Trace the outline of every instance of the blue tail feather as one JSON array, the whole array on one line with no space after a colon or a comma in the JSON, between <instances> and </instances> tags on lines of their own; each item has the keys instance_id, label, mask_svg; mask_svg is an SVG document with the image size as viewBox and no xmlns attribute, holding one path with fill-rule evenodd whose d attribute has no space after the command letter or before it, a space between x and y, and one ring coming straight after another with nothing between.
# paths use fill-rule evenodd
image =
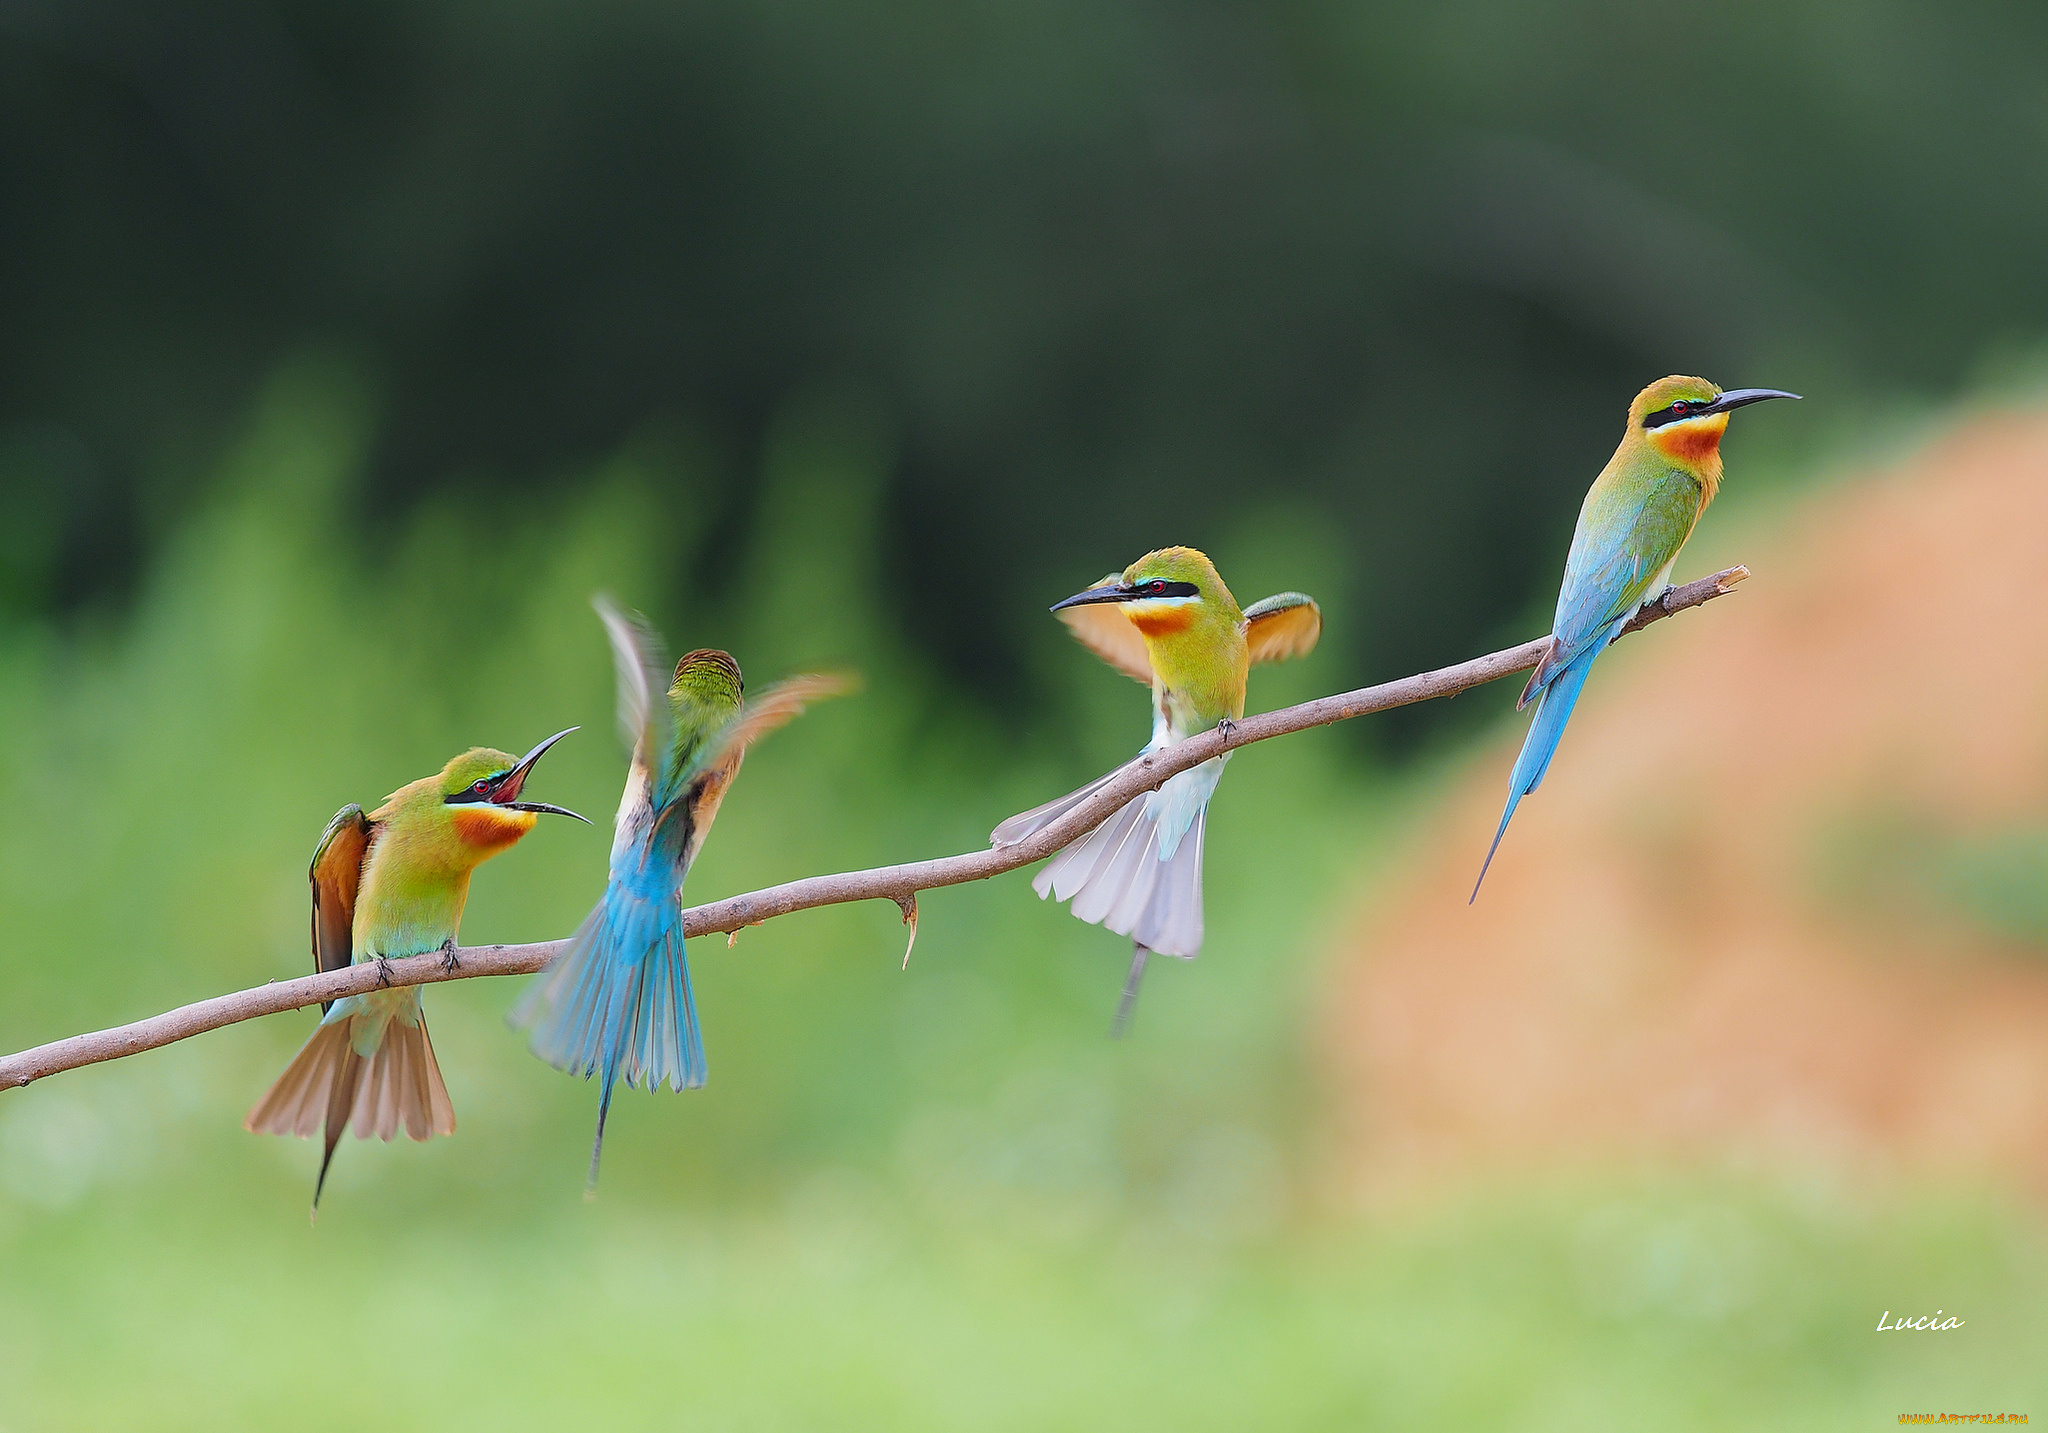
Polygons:
<instances>
[{"instance_id":1,"label":"blue tail feather","mask_svg":"<svg viewBox=\"0 0 2048 1433\"><path fill-rule=\"evenodd\" d=\"M512 1018L532 1026L531 1047L541 1058L570 1073L601 1077L600 1110L589 1179L594 1187L612 1093L618 1081L652 1091L665 1083L677 1091L705 1084L707 1068L684 951L681 905L673 888L643 895L615 880L574 937L571 949L533 985Z\"/></svg>"},{"instance_id":2,"label":"blue tail feather","mask_svg":"<svg viewBox=\"0 0 2048 1433\"><path fill-rule=\"evenodd\" d=\"M1522 797L1536 790L1542 782L1592 666L1607 644L1602 641L1567 665L1557 670L1542 690L1530 727L1511 774L1510 790L1501 819L1468 903L1474 902L1509 823Z\"/></svg>"}]
</instances>

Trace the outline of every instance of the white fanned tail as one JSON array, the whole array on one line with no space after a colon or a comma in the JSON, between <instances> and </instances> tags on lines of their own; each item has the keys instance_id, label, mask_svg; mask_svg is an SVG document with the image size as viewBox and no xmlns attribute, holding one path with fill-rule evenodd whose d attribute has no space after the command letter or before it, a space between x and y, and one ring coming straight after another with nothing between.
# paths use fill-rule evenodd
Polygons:
<instances>
[{"instance_id":1,"label":"white fanned tail","mask_svg":"<svg viewBox=\"0 0 2048 1433\"><path fill-rule=\"evenodd\" d=\"M1229 753L1170 778L1158 791L1136 796L1104 822L1054 855L1033 879L1034 891L1070 902L1073 915L1129 937L1146 951L1189 959L1199 954L1204 932L1201 876L1207 806ZM992 843L1005 846L1027 838L1096 793L1111 778L1106 776L1070 794L1003 822L992 835Z\"/></svg>"}]
</instances>

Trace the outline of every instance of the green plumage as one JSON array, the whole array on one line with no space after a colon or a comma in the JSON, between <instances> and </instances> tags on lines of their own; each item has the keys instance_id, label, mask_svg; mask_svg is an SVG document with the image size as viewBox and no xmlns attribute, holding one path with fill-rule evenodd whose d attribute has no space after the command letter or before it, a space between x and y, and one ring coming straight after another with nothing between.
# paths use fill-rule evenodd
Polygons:
<instances>
[{"instance_id":1,"label":"green plumage","mask_svg":"<svg viewBox=\"0 0 2048 1433\"><path fill-rule=\"evenodd\" d=\"M1722 482L1720 443L1732 409L1765 399L1797 396L1763 389L1726 392L1701 377L1672 376L1647 386L1631 403L1622 441L1586 494L1568 556L1548 647L1532 673L1517 705L1540 704L1510 778L1510 794L1478 880L1482 882L1520 799L1541 784L1593 662L1640 607L1663 592L1679 553Z\"/></svg>"}]
</instances>

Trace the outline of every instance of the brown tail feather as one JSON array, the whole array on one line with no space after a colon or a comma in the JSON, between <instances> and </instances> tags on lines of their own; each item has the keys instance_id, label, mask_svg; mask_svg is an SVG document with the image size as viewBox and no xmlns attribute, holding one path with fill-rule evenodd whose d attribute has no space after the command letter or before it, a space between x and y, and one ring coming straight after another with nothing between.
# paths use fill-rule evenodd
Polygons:
<instances>
[{"instance_id":1,"label":"brown tail feather","mask_svg":"<svg viewBox=\"0 0 2048 1433\"><path fill-rule=\"evenodd\" d=\"M451 1100L442 1077L423 1018L419 1028L421 1045L424 1055L422 1070L423 1098L422 1103L428 1115L428 1127L431 1133L447 1135L455 1132L456 1122Z\"/></svg>"},{"instance_id":2,"label":"brown tail feather","mask_svg":"<svg viewBox=\"0 0 2048 1433\"><path fill-rule=\"evenodd\" d=\"M333 1154L347 1123L347 1116L366 1063L355 1051L349 1037L349 1021L343 1019L333 1027L342 1032L340 1059L336 1063L326 1105L324 1125L324 1147L311 1208L315 1216Z\"/></svg>"},{"instance_id":3,"label":"brown tail feather","mask_svg":"<svg viewBox=\"0 0 2048 1433\"><path fill-rule=\"evenodd\" d=\"M290 1064L245 1117L245 1128L253 1132L306 1137L322 1130L339 1073L351 1054L346 1020L334 1024L319 1026Z\"/></svg>"},{"instance_id":4,"label":"brown tail feather","mask_svg":"<svg viewBox=\"0 0 2048 1433\"><path fill-rule=\"evenodd\" d=\"M386 1028L383 1040L357 1092L351 1119L359 1139L374 1136L388 1142L397 1131L398 1115L395 1087L409 1052L408 1046L394 1038L402 1027L395 1019Z\"/></svg>"},{"instance_id":5,"label":"brown tail feather","mask_svg":"<svg viewBox=\"0 0 2048 1433\"><path fill-rule=\"evenodd\" d=\"M436 1135L453 1134L457 1122L422 1018L417 1025L394 1018L386 1028L384 1039L354 1095L353 1122L358 1138L394 1139L401 1128L413 1140L422 1141Z\"/></svg>"},{"instance_id":6,"label":"brown tail feather","mask_svg":"<svg viewBox=\"0 0 2048 1433\"><path fill-rule=\"evenodd\" d=\"M324 1148L313 1201L316 1210L333 1154L342 1134L352 1122L359 1138L393 1139L401 1125L415 1141L454 1132L456 1118L422 1021L416 1025L392 1018L377 1053L366 1060L354 1052L349 1019L321 1025L244 1120L251 1132L310 1136L317 1132L324 1134Z\"/></svg>"},{"instance_id":7,"label":"brown tail feather","mask_svg":"<svg viewBox=\"0 0 2048 1433\"><path fill-rule=\"evenodd\" d=\"M351 1047L349 1021L322 1024L245 1119L245 1127L253 1132L309 1136L318 1131L324 1133L324 1148L313 1201L316 1211L333 1152L345 1126L365 1062Z\"/></svg>"}]
</instances>

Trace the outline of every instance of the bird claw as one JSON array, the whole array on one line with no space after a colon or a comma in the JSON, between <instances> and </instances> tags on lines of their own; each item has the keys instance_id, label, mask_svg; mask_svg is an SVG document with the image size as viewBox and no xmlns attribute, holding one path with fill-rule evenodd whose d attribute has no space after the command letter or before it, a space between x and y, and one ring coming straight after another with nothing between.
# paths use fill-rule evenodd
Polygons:
<instances>
[{"instance_id":1,"label":"bird claw","mask_svg":"<svg viewBox=\"0 0 2048 1433\"><path fill-rule=\"evenodd\" d=\"M452 974L459 970L461 965L455 942L452 937L441 946L442 958L440 964L442 971Z\"/></svg>"},{"instance_id":2,"label":"bird claw","mask_svg":"<svg viewBox=\"0 0 2048 1433\"><path fill-rule=\"evenodd\" d=\"M1226 717L1219 720L1217 724L1217 730L1227 739L1233 736L1237 727L1237 722L1230 718Z\"/></svg>"},{"instance_id":3,"label":"bird claw","mask_svg":"<svg viewBox=\"0 0 2048 1433\"><path fill-rule=\"evenodd\" d=\"M389 963L386 957L379 955L375 961L378 968L378 988L389 988L391 984L391 973Z\"/></svg>"}]
</instances>

